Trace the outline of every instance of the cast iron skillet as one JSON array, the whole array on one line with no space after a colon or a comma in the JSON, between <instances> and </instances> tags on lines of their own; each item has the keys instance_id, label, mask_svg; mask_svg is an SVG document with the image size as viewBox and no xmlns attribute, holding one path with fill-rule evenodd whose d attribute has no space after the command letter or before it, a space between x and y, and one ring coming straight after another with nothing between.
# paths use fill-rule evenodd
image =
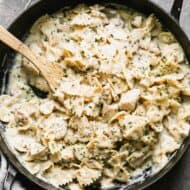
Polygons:
<instances>
[{"instance_id":1,"label":"cast iron skillet","mask_svg":"<svg viewBox=\"0 0 190 190\"><path fill-rule=\"evenodd\" d=\"M159 7L153 3L147 0L83 0L42 0L30 8L22 14L12 23L8 29L12 33L22 40L23 38L36 19L43 15L47 13L52 13L58 10L67 6L72 6L76 5L80 3L85 3L89 4L106 2L107 3L116 3L130 7L145 14L149 14L154 13L160 20L175 36L180 43L184 50L187 58L190 63L190 43L187 37L174 18L169 15L163 10ZM190 142L190 137L187 137L179 150L172 155L170 160L166 166L159 172L151 177L147 172L146 180L130 185L117 185L111 189L134 190L141 190L147 187L156 181L168 172L176 163L181 157L187 148ZM5 127L2 123L0 126L0 147L6 156L19 172L20 172L27 177L32 181L43 188L49 190L53 190L64 189L62 188L56 188L50 184L41 180L35 176L29 173L22 165L15 156L10 150L7 144L4 135ZM14 56L13 52L9 49L1 44L0 47L0 86L1 94L6 93L6 88L8 84L8 75L12 65ZM182 0L175 0L171 13L178 21L180 12L178 8L182 6ZM88 188L93 190L93 187ZM96 190L99 188L95 187Z\"/></svg>"}]
</instances>

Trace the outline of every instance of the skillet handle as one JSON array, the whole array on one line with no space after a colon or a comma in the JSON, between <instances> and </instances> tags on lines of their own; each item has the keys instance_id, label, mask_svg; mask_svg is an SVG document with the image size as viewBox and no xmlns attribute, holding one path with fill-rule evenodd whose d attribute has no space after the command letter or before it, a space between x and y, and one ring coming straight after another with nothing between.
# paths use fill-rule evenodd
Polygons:
<instances>
[{"instance_id":1,"label":"skillet handle","mask_svg":"<svg viewBox=\"0 0 190 190\"><path fill-rule=\"evenodd\" d=\"M173 17L179 22L181 11L183 3L183 0L174 0L174 3L173 4L170 12Z\"/></svg>"}]
</instances>

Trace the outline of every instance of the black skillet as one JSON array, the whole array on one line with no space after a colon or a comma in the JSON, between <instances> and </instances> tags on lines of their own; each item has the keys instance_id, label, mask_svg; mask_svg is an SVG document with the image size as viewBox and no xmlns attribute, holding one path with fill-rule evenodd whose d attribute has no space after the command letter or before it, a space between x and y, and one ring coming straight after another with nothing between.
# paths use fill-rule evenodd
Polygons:
<instances>
[{"instance_id":1,"label":"black skillet","mask_svg":"<svg viewBox=\"0 0 190 190\"><path fill-rule=\"evenodd\" d=\"M179 20L180 13L180 9L182 5L182 0L175 0L172 8L171 13L173 17L169 15L162 9L153 3L147 0L87 0L42 0L34 5L19 16L7 29L16 36L21 39L25 36L27 32L37 18L47 13L51 13L55 12L61 8L68 6L74 6L80 3L85 3L89 4L106 2L109 3L117 3L126 6L130 7L147 15L153 13L158 17L163 24L165 26L172 32L180 43L184 50L187 58L190 63L190 43L187 37L183 31L178 24L177 20ZM185 140L180 149L172 155L170 160L166 166L162 170L157 173L153 175L148 175L148 170L145 174L146 180L130 185L121 184L117 184L113 189L132 190L141 190L147 187L152 184L159 179L169 171L176 163L180 159L187 148L190 142L190 137L185 139ZM65 188L56 188L50 184L41 180L35 176L29 173L22 165L15 156L10 150L6 142L4 135L5 126L2 123L0 126L0 147L8 159L17 170L33 182L38 185L45 189L50 190L54 190L63 189ZM13 63L14 54L11 50L1 44L0 45L0 84L1 94L6 93L6 88L8 84L8 75L10 70ZM42 94L36 90L36 94L43 96L46 94ZM90 187L87 189L98 189L97 185L96 187Z\"/></svg>"}]
</instances>

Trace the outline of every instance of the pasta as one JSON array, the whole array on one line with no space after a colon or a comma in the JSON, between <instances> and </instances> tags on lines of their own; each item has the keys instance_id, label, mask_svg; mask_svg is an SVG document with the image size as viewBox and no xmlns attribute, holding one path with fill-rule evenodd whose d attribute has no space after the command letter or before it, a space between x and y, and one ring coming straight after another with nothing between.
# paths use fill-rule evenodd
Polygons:
<instances>
[{"instance_id":1,"label":"pasta","mask_svg":"<svg viewBox=\"0 0 190 190\"><path fill-rule=\"evenodd\" d=\"M169 160L171 155L179 148L189 133L190 107L190 84L189 80L190 72L186 58L180 45L169 31L165 31L157 18L153 14L147 17L133 10L115 5L110 6L106 5L80 5L70 10L62 10L52 15L45 15L38 19L32 27L25 42L37 56L42 57L52 64L58 64L64 72L63 80L59 81L60 85L54 94L50 93L47 84L34 67L26 60L19 55L16 56L15 64L10 75L10 81L7 95L0 95L0 121L6 124L6 137L12 150L27 169L33 174L57 187L67 186L70 190L81 190L95 183L99 183L103 187L112 187L115 182L124 183L132 183L149 168L151 175L163 168ZM35 94L33 87L45 93L46 97L40 97Z\"/></svg>"}]
</instances>

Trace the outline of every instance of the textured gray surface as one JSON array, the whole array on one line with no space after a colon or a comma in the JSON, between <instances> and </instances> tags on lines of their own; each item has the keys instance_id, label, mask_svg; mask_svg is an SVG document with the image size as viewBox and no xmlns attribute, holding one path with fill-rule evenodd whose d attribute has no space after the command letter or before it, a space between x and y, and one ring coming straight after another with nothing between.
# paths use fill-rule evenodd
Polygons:
<instances>
[{"instance_id":1,"label":"textured gray surface","mask_svg":"<svg viewBox=\"0 0 190 190\"><path fill-rule=\"evenodd\" d=\"M148 190L190 190L190 148L185 154L183 157L175 167L169 173L156 183L147 189ZM34 3L38 1L39 0L0 0L0 24L6 27L7 26L25 9L26 9ZM189 37L190 39L190 0L184 0L181 17L180 20L180 25L182 26ZM19 176L18 180L19 179L23 179L21 180L25 183L16 183L13 189L18 190L24 189L27 190L39 190L39 188L34 185L30 184L23 176ZM152 0L168 12L170 11L173 1L174 0Z\"/></svg>"}]
</instances>

